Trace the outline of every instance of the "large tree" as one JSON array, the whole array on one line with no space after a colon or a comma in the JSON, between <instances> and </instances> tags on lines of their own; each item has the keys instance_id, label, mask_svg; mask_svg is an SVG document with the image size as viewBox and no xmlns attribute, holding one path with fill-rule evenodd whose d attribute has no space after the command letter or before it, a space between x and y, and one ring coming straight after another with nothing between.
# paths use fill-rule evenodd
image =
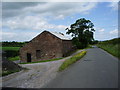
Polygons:
<instances>
[{"instance_id":1,"label":"large tree","mask_svg":"<svg viewBox=\"0 0 120 90\"><path fill-rule=\"evenodd\" d=\"M80 18L82 19L78 19L74 24L71 24L70 28L66 28L67 32L67 34L71 34L73 38L73 43L79 48L83 48L87 47L88 44L93 40L94 40L93 36L93 32L95 31L93 27L94 27L94 24L89 20L84 19L86 18Z\"/></svg>"}]
</instances>

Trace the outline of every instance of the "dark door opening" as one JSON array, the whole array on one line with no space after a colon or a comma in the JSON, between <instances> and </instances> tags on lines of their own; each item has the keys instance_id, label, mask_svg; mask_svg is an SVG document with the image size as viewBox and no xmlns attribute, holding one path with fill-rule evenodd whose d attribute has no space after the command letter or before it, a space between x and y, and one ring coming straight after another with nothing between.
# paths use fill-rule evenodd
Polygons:
<instances>
[{"instance_id":1,"label":"dark door opening","mask_svg":"<svg viewBox=\"0 0 120 90\"><path fill-rule=\"evenodd\" d=\"M31 54L29 53L27 53L27 62L31 62Z\"/></svg>"}]
</instances>

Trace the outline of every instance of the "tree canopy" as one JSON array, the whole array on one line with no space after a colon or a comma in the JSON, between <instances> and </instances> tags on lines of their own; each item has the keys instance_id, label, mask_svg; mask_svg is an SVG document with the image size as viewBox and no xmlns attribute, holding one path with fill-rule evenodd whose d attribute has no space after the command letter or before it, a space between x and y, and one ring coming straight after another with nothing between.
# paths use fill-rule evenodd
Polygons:
<instances>
[{"instance_id":1,"label":"tree canopy","mask_svg":"<svg viewBox=\"0 0 120 90\"><path fill-rule=\"evenodd\" d=\"M89 20L84 19L86 18L83 18L76 20L77 21L73 24L71 24L70 28L66 28L67 32L65 33L70 34L71 34L73 38L73 43L79 48L83 48L87 47L88 44L93 40L94 40L93 35L95 33L92 33L96 30L92 27L94 27L94 24Z\"/></svg>"}]
</instances>

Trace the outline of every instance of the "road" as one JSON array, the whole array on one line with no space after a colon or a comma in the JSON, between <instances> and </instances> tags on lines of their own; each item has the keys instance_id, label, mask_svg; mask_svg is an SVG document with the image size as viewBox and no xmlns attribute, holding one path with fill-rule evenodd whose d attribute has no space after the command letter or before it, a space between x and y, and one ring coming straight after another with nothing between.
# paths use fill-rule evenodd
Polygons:
<instances>
[{"instance_id":1,"label":"road","mask_svg":"<svg viewBox=\"0 0 120 90\"><path fill-rule=\"evenodd\" d=\"M90 48L92 49L87 49L87 54L80 60L73 64L65 70L59 73L55 79L54 79L42 88L117 88L118 86L118 59L109 54L105 51L99 48Z\"/></svg>"}]
</instances>

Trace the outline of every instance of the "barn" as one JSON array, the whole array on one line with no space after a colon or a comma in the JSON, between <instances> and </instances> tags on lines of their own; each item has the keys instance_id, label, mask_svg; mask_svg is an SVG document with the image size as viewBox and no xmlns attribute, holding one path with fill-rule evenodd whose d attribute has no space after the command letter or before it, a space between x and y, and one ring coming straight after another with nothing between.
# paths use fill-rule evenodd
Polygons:
<instances>
[{"instance_id":1,"label":"barn","mask_svg":"<svg viewBox=\"0 0 120 90\"><path fill-rule=\"evenodd\" d=\"M38 61L51 59L64 57L65 56L70 52L74 50L74 47L72 43L71 39L68 38L63 35L65 34L60 33L47 31L43 31L43 32L34 38L28 43L24 45L24 46L20 48L20 60L23 62L33 62Z\"/></svg>"}]
</instances>

